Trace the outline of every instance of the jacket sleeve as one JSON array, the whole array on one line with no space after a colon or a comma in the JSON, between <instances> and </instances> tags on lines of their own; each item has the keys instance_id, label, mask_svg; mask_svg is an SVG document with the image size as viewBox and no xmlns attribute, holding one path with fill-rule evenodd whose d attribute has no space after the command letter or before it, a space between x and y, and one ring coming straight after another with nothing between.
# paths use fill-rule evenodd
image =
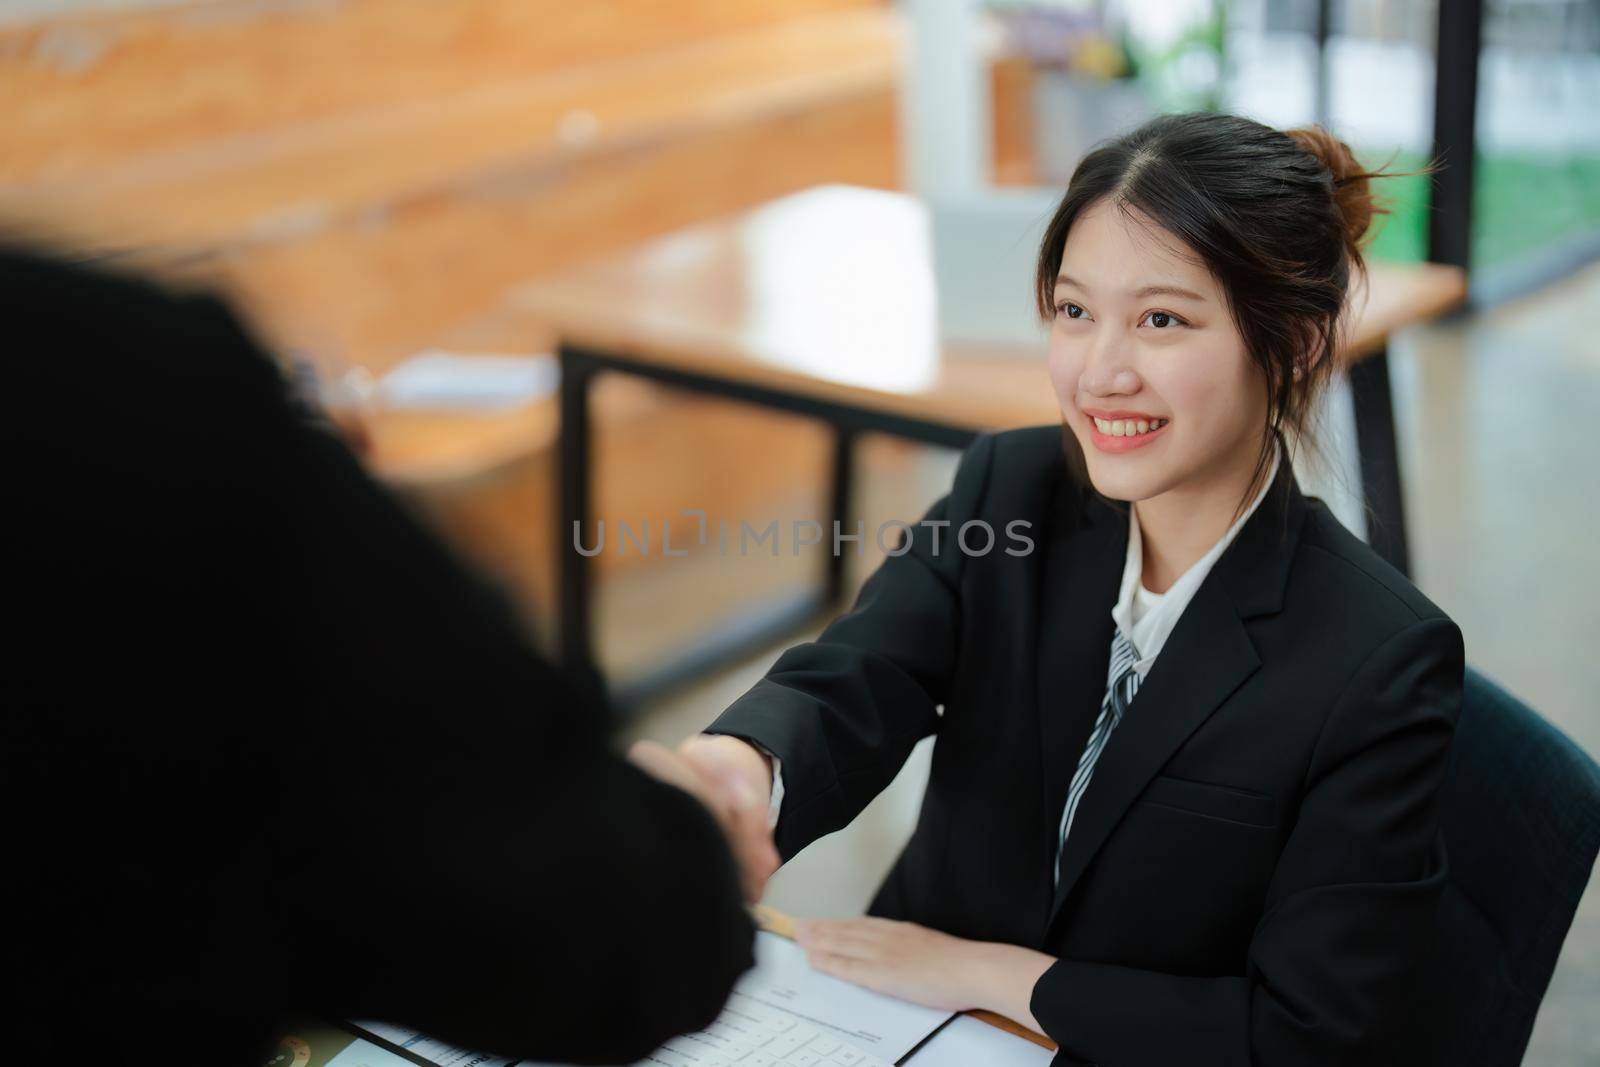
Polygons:
<instances>
[{"instance_id":1,"label":"jacket sleeve","mask_svg":"<svg viewBox=\"0 0 1600 1067\"><path fill-rule=\"evenodd\" d=\"M538 655L507 600L414 518L331 434L312 427L286 396L284 378L222 303L31 253L0 248L0 299L17 334L49 340L0 350L0 465L16 514L0 525L7 609L24 623L8 646L4 756L0 784L38 782L16 820L33 906L44 918L20 944L39 1048L75 1042L121 1049L139 1029L178 1020L220 1063L259 1062L250 1047L302 1013L388 1021L514 1058L620 1063L711 1019L752 956L753 927L743 908L732 858L711 817L693 799L638 772L612 749L609 716Z\"/></svg>"},{"instance_id":2,"label":"jacket sleeve","mask_svg":"<svg viewBox=\"0 0 1600 1067\"><path fill-rule=\"evenodd\" d=\"M428 531L328 433L311 426L285 401L280 380L219 308L210 309L220 345L211 353L250 381L218 443L238 441L228 473L247 500L256 556L275 577L256 601L280 633L288 670L306 687L258 723L253 748L277 748L292 764L296 789L276 804L268 827L275 858L270 885L285 951L305 960L305 1006L337 1017L393 1021L473 1049L520 1058L608 1064L636 1059L675 1034L702 1028L718 1014L737 976L753 963L754 927L743 906L732 856L712 818L697 801L628 765L610 743L611 717L537 654L505 598Z\"/></svg>"},{"instance_id":3,"label":"jacket sleeve","mask_svg":"<svg viewBox=\"0 0 1600 1067\"><path fill-rule=\"evenodd\" d=\"M719 830L695 800L644 775L603 749L567 748L554 760L525 749L523 759L495 758L472 744L447 755L415 733L366 752L344 745L346 782L320 772L308 777L340 811L308 834L322 844L338 829L344 848L314 847L278 885L278 900L289 922L284 947L306 960L305 1003L335 1018L390 1021L477 1052L563 1063L632 1063L674 1035L706 1027L718 1015L737 976L751 965L754 930L742 907L734 871ZM385 764L360 772L349 765L352 757Z\"/></svg>"},{"instance_id":4,"label":"jacket sleeve","mask_svg":"<svg viewBox=\"0 0 1600 1067\"><path fill-rule=\"evenodd\" d=\"M829 624L815 640L787 649L762 679L730 706L706 731L754 740L781 760L786 794L774 836L782 858L787 861L815 839L845 826L894 778L918 740L935 732L959 656L961 585L965 557L957 538L964 524L978 520L990 473L994 439L981 434L962 455L949 494L937 501L865 583L851 610Z\"/></svg>"},{"instance_id":5,"label":"jacket sleeve","mask_svg":"<svg viewBox=\"0 0 1600 1067\"><path fill-rule=\"evenodd\" d=\"M1062 958L1037 981L1031 1000L1033 1015L1066 1054L1106 1067L1170 1062L1221 1067L1313 1067L1317 1065L1426 1063L1438 1056L1432 967L1436 906L1447 875L1437 811L1449 745L1462 700L1464 653L1460 628L1444 617L1411 624L1371 653L1331 711L1313 755L1299 814L1274 875L1242 977L1181 976Z\"/></svg>"}]
</instances>

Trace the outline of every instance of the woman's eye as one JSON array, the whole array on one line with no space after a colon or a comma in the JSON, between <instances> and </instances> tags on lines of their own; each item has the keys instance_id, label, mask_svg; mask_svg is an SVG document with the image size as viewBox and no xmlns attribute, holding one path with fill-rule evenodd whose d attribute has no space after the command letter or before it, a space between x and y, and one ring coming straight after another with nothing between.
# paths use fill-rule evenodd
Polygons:
<instances>
[{"instance_id":1,"label":"woman's eye","mask_svg":"<svg viewBox=\"0 0 1600 1067\"><path fill-rule=\"evenodd\" d=\"M1058 313L1066 314L1070 318L1076 319L1081 318L1084 313L1084 309L1077 305L1070 302L1063 302L1057 305L1057 309Z\"/></svg>"},{"instance_id":2,"label":"woman's eye","mask_svg":"<svg viewBox=\"0 0 1600 1067\"><path fill-rule=\"evenodd\" d=\"M1152 326L1159 330L1164 330L1173 325L1181 325L1182 321L1172 314L1161 311L1154 311L1149 313Z\"/></svg>"}]
</instances>

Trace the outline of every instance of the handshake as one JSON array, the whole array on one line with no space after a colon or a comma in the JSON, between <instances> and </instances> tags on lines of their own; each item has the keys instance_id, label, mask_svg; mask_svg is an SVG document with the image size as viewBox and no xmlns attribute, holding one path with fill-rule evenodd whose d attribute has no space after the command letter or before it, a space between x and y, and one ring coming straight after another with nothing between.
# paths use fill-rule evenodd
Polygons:
<instances>
[{"instance_id":1,"label":"handshake","mask_svg":"<svg viewBox=\"0 0 1600 1067\"><path fill-rule=\"evenodd\" d=\"M767 882L781 862L768 821L774 780L771 758L748 742L729 736L694 734L672 749L652 741L637 741L628 752L629 761L659 780L691 794L709 810L725 834L739 870L742 889L748 903L759 902Z\"/></svg>"}]
</instances>

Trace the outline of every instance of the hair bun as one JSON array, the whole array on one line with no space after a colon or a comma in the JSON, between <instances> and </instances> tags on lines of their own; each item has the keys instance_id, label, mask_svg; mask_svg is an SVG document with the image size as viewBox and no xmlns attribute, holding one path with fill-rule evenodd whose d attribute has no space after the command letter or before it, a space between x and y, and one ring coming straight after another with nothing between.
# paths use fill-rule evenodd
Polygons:
<instances>
[{"instance_id":1,"label":"hair bun","mask_svg":"<svg viewBox=\"0 0 1600 1067\"><path fill-rule=\"evenodd\" d=\"M1359 249L1371 228L1375 215L1388 213L1374 203L1369 179L1383 176L1382 172L1368 172L1359 164L1349 146L1318 124L1284 131L1305 151L1323 165L1332 177L1332 194L1334 202L1344 221L1345 243L1353 258L1359 261Z\"/></svg>"}]
</instances>

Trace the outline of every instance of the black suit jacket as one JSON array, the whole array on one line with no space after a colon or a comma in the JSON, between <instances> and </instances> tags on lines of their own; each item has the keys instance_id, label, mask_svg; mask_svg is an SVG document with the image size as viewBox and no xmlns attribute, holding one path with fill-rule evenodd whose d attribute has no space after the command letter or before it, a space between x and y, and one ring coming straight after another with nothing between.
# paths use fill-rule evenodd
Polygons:
<instances>
[{"instance_id":1,"label":"black suit jacket","mask_svg":"<svg viewBox=\"0 0 1600 1067\"><path fill-rule=\"evenodd\" d=\"M790 649L711 728L757 741L781 758L787 791L776 835L785 858L848 822L892 779L918 738L937 733L928 788L914 835L870 906L873 914L915 921L963 937L1033 946L1060 958L1035 986L1031 1009L1062 1050L1061 1063L1277 1065L1431 1063L1440 1010L1431 973L1435 905L1446 875L1436 805L1463 684L1463 639L1455 624L1299 488L1286 462L1260 505L1199 587L1099 760L1065 848L1059 890L1052 887L1052 863L1066 789L1102 699L1128 533L1126 512L1074 487L1064 462L1061 426L982 435L963 456L951 490L925 517L951 526L917 525L904 555L889 558L866 582L855 605L812 642ZM963 553L951 535L980 519L998 535L989 555ZM1025 519L1032 552L1002 532Z\"/></svg>"},{"instance_id":2,"label":"black suit jacket","mask_svg":"<svg viewBox=\"0 0 1600 1067\"><path fill-rule=\"evenodd\" d=\"M636 1058L670 1035L707 1024L751 958L753 932L722 835L698 802L638 772L610 750L606 709L588 704L533 650L507 604L368 477L338 439L305 423L277 371L219 303L0 250L0 471L8 505L0 533L7 643L0 683L0 805L6 825L6 963L17 977L7 1047L15 1062L137 1061L158 1044L165 1062L256 1067L275 1025L293 1011L403 1022L471 1047L529 1058L614 1063Z\"/></svg>"}]
</instances>

